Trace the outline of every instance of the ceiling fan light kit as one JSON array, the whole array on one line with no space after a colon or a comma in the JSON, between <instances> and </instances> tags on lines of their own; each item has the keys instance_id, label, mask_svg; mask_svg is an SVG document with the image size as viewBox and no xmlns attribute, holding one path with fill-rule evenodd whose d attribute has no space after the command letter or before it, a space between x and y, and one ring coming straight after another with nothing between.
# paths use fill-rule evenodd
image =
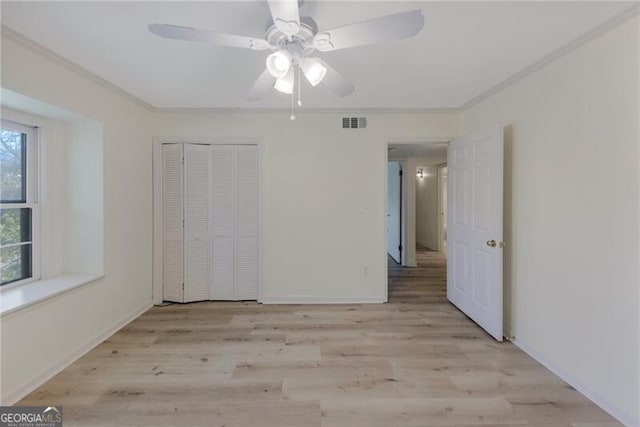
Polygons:
<instances>
[{"instance_id":1,"label":"ceiling fan light kit","mask_svg":"<svg viewBox=\"0 0 640 427\"><path fill-rule=\"evenodd\" d=\"M212 44L256 50L272 50L266 59L266 69L258 78L245 96L246 100L256 101L261 99L273 88L280 92L291 95L291 105L293 110L295 88L298 88L298 105L302 105L300 98L300 71L314 88L321 84L342 98L355 92L355 86L320 58L311 55L315 52L325 52L412 37L419 33L425 24L421 9L389 15L319 32L317 25L311 17L300 16L298 0L268 0L271 17L264 39L241 36L167 24L149 24L149 32L161 37L189 41L208 42ZM291 119L296 119L292 110ZM298 77L296 83L296 69Z\"/></svg>"},{"instance_id":2,"label":"ceiling fan light kit","mask_svg":"<svg viewBox=\"0 0 640 427\"><path fill-rule=\"evenodd\" d=\"M293 91L295 83L294 72L292 68L290 68L287 74L281 78L279 78L275 81L274 88L278 91L284 94L293 94Z\"/></svg>"},{"instance_id":3,"label":"ceiling fan light kit","mask_svg":"<svg viewBox=\"0 0 640 427\"><path fill-rule=\"evenodd\" d=\"M285 77L289 71L292 65L292 55L286 50L278 50L271 54L266 58L266 67L269 72L274 78L279 79Z\"/></svg>"},{"instance_id":4,"label":"ceiling fan light kit","mask_svg":"<svg viewBox=\"0 0 640 427\"><path fill-rule=\"evenodd\" d=\"M300 64L301 69L306 78L312 86L316 86L323 80L327 73L327 69L318 58L310 57L306 57L308 58L303 58Z\"/></svg>"}]
</instances>

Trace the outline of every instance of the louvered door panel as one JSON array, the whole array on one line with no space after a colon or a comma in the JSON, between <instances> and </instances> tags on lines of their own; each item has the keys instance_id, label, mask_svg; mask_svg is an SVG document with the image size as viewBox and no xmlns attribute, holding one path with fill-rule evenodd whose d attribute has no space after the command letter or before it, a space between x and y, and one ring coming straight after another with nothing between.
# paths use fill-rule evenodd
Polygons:
<instances>
[{"instance_id":1,"label":"louvered door panel","mask_svg":"<svg viewBox=\"0 0 640 427\"><path fill-rule=\"evenodd\" d=\"M233 146L219 146L213 145L211 149L211 196L212 206L211 210L212 238L211 265L212 277L210 298L216 300L234 300L234 184L234 177Z\"/></svg>"},{"instance_id":2,"label":"louvered door panel","mask_svg":"<svg viewBox=\"0 0 640 427\"><path fill-rule=\"evenodd\" d=\"M163 219L163 249L162 253L163 259L163 301L184 302L183 287L183 167L182 163L183 149L183 144L165 144L162 148L163 177L162 188L163 207L162 211Z\"/></svg>"},{"instance_id":3,"label":"louvered door panel","mask_svg":"<svg viewBox=\"0 0 640 427\"><path fill-rule=\"evenodd\" d=\"M255 300L258 296L258 166L257 147L252 145L235 147L235 264L235 300Z\"/></svg>"},{"instance_id":4,"label":"louvered door panel","mask_svg":"<svg viewBox=\"0 0 640 427\"><path fill-rule=\"evenodd\" d=\"M185 302L208 300L210 296L210 171L210 145L184 144L184 210L185 222L184 226L185 242L185 251L184 298Z\"/></svg>"}]
</instances>

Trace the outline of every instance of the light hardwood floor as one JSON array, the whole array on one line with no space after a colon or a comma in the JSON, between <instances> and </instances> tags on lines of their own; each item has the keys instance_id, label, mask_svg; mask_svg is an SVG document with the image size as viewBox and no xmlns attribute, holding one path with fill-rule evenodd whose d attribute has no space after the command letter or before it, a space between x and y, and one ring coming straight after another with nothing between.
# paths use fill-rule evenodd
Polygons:
<instances>
[{"instance_id":1,"label":"light hardwood floor","mask_svg":"<svg viewBox=\"0 0 640 427\"><path fill-rule=\"evenodd\" d=\"M65 426L373 426L501 425L616 426L615 420L510 343L497 343L446 301L444 258L437 252L418 251L419 268L405 269L390 264L390 303L382 305L265 306L254 303L201 303L153 308L22 400L19 405L63 405Z\"/></svg>"}]
</instances>

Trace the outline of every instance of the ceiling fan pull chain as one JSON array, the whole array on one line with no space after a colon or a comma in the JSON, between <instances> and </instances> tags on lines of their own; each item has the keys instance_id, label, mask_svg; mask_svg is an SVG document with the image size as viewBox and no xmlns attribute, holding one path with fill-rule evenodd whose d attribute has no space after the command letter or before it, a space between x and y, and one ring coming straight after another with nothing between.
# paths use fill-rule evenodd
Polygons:
<instances>
[{"instance_id":1,"label":"ceiling fan pull chain","mask_svg":"<svg viewBox=\"0 0 640 427\"><path fill-rule=\"evenodd\" d=\"M295 120L296 118L294 110L295 106L294 102L295 96L295 88L293 88L291 92L291 111L290 120ZM295 78L294 80L294 87L295 85Z\"/></svg>"},{"instance_id":2,"label":"ceiling fan pull chain","mask_svg":"<svg viewBox=\"0 0 640 427\"><path fill-rule=\"evenodd\" d=\"M301 73L300 66L298 66L297 69L297 74L298 94L298 99L297 103L300 107L302 106L301 95Z\"/></svg>"}]
</instances>

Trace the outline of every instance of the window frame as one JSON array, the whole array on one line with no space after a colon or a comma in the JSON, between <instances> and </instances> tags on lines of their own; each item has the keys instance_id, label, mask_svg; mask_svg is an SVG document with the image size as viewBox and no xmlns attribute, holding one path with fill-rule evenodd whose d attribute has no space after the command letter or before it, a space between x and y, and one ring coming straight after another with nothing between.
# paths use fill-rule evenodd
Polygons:
<instances>
[{"instance_id":1,"label":"window frame","mask_svg":"<svg viewBox=\"0 0 640 427\"><path fill-rule=\"evenodd\" d=\"M39 128L35 126L31 126L6 119L0 119L0 128L11 130L27 134L26 153L26 202L0 202L0 207L5 209L16 208L16 209L27 208L31 208L31 277L29 277L0 285L0 289L5 290L20 286L40 279L40 217L39 194Z\"/></svg>"}]
</instances>

